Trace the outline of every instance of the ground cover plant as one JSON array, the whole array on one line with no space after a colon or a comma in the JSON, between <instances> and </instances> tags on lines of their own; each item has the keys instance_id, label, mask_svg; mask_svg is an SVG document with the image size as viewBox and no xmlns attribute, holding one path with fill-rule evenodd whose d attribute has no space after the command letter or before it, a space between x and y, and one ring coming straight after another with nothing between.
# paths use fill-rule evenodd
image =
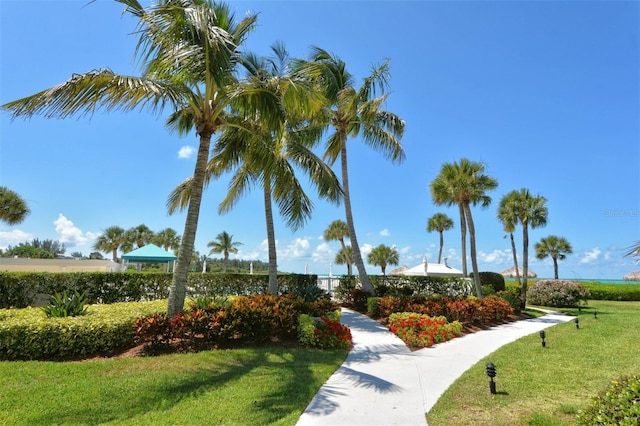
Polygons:
<instances>
[{"instance_id":1,"label":"ground cover plant","mask_svg":"<svg viewBox=\"0 0 640 426\"><path fill-rule=\"evenodd\" d=\"M640 356L637 340L637 331L640 327L640 302L589 301L588 307L561 310L579 318L579 329L572 321L546 329L546 347L542 347L540 337L536 334L525 337L498 350L472 367L447 390L426 417L430 426L458 424L489 425L532 425L545 426L577 424L577 415L589 407L592 399L607 388L611 382L623 376L630 376L639 374ZM484 365L490 361L497 366L497 395L490 394Z\"/></svg>"}]
</instances>

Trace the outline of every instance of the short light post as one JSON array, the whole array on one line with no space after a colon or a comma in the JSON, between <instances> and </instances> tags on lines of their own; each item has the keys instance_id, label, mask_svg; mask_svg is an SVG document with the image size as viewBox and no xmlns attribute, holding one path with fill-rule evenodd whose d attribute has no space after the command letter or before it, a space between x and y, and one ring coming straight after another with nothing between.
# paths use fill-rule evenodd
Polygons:
<instances>
[{"instance_id":1,"label":"short light post","mask_svg":"<svg viewBox=\"0 0 640 426\"><path fill-rule=\"evenodd\" d=\"M545 330L541 330L539 334L541 339L542 339L542 347L546 347L546 343L545 338L546 338L546 334Z\"/></svg>"},{"instance_id":2,"label":"short light post","mask_svg":"<svg viewBox=\"0 0 640 426\"><path fill-rule=\"evenodd\" d=\"M577 316L574 320L576 328L577 329L579 329L579 319Z\"/></svg>"},{"instance_id":3,"label":"short light post","mask_svg":"<svg viewBox=\"0 0 640 426\"><path fill-rule=\"evenodd\" d=\"M490 385L490 390L491 394L496 394L496 385L493 379L496 375L496 367L494 363L490 362L486 364L486 373L490 378L489 387Z\"/></svg>"}]
</instances>

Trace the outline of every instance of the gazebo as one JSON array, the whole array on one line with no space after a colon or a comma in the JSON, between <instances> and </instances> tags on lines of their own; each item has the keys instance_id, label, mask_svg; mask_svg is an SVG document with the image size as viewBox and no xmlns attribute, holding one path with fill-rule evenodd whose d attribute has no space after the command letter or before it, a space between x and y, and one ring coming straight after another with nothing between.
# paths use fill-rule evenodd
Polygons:
<instances>
[{"instance_id":1,"label":"gazebo","mask_svg":"<svg viewBox=\"0 0 640 426\"><path fill-rule=\"evenodd\" d=\"M504 276L505 277L511 278L515 278L516 276L516 271L515 267L512 267L508 269L501 272L500 274ZM527 272L527 278L536 278L537 274L531 270L529 269ZM523 269L520 267L518 267L518 272L520 277L521 276L522 278L523 273Z\"/></svg>"},{"instance_id":2,"label":"gazebo","mask_svg":"<svg viewBox=\"0 0 640 426\"><path fill-rule=\"evenodd\" d=\"M149 263L168 263L177 260L176 256L153 244L148 244L144 246L123 255L122 258L130 262Z\"/></svg>"}]
</instances>

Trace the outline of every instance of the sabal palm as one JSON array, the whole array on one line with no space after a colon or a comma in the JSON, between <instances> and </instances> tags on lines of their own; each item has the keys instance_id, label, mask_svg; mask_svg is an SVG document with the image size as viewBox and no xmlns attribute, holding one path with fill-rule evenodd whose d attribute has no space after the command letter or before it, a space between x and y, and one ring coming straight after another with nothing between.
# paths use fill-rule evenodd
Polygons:
<instances>
[{"instance_id":1,"label":"sabal palm","mask_svg":"<svg viewBox=\"0 0 640 426\"><path fill-rule=\"evenodd\" d=\"M347 258L351 259L353 255L352 248L348 245L343 248L342 248L337 252L334 260L337 265L343 265L347 263Z\"/></svg>"},{"instance_id":2,"label":"sabal palm","mask_svg":"<svg viewBox=\"0 0 640 426\"><path fill-rule=\"evenodd\" d=\"M30 210L22 197L17 193L4 186L0 186L0 219L10 225L16 225L22 223L26 217L30 212Z\"/></svg>"},{"instance_id":3,"label":"sabal palm","mask_svg":"<svg viewBox=\"0 0 640 426\"><path fill-rule=\"evenodd\" d=\"M521 285L520 275L517 258L517 252L513 233L515 232L515 228L518 223L518 218L516 214L516 208L519 198L517 191L512 191L501 198L497 214L498 219L503 225L504 231L509 234L513 260L516 277L516 281L518 285Z\"/></svg>"},{"instance_id":4,"label":"sabal palm","mask_svg":"<svg viewBox=\"0 0 640 426\"><path fill-rule=\"evenodd\" d=\"M475 232L475 228L470 206L479 204L485 208L490 205L491 199L485 192L495 189L498 184L496 180L484 174L485 168L484 164L463 158L459 162L447 163L443 164L440 172L430 184L430 189L433 201L437 205L458 206L460 216L463 273L467 277L466 254L466 230L469 230L472 268L477 297L482 296L477 263Z\"/></svg>"},{"instance_id":5,"label":"sabal palm","mask_svg":"<svg viewBox=\"0 0 640 426\"><path fill-rule=\"evenodd\" d=\"M280 123L265 123L262 119L264 114L248 116L240 110L237 118L242 117L241 125L227 128L215 144L213 157L207 166L207 182L226 172L233 172L226 197L220 202L219 213L225 213L231 210L252 185L259 184L263 193L269 257L269 291L274 294L278 292L277 275L277 260L272 202L274 200L290 229L297 230L310 218L313 203L294 173L298 170L308 175L309 181L317 190L321 197L336 202L341 200L342 193L338 179L329 166L311 151L320 134L316 128L301 126L307 113L311 113L320 105L318 96L306 81L297 81L288 72L288 59L286 51L282 45L275 45L273 49L275 58L259 58L250 54L242 58L249 75L244 84L269 94L277 100L283 113ZM182 207L190 195L190 183L188 179L170 194L168 205L171 212Z\"/></svg>"},{"instance_id":6,"label":"sabal palm","mask_svg":"<svg viewBox=\"0 0 640 426\"><path fill-rule=\"evenodd\" d=\"M353 255L353 260L357 267L362 288L373 294L374 290L367 275L356 234L353 218L348 170L347 139L359 137L364 143L376 150L380 151L394 162L399 163L406 157L399 141L404 133L405 123L399 116L383 109L388 96L384 92L387 88L390 75L388 60L379 66L374 66L370 75L364 79L359 89L355 88L354 78L348 71L344 62L339 58L318 47L314 47L309 61L300 64L299 71L319 84L328 101L322 114L316 117L318 124L332 129L326 141L325 158L332 166L340 157L345 213Z\"/></svg>"},{"instance_id":7,"label":"sabal palm","mask_svg":"<svg viewBox=\"0 0 640 426\"><path fill-rule=\"evenodd\" d=\"M216 240L208 242L207 246L211 249L209 254L218 253L223 253L223 265L222 272L226 272L227 265L230 253L237 253L239 246L243 245L243 243L233 241L233 235L228 234L225 230L216 236Z\"/></svg>"},{"instance_id":8,"label":"sabal palm","mask_svg":"<svg viewBox=\"0 0 640 426\"><path fill-rule=\"evenodd\" d=\"M512 210L511 214L517 218L517 222L523 227L523 266L522 289L521 296L522 306L526 305L526 295L528 283L528 260L529 238L529 227L533 228L532 229L545 226L547 222L548 212L546 205L546 198L539 196L533 196L528 189L523 188L518 191L512 191L505 196L511 198L510 207Z\"/></svg>"},{"instance_id":9,"label":"sabal palm","mask_svg":"<svg viewBox=\"0 0 640 426\"><path fill-rule=\"evenodd\" d=\"M380 246L374 247L368 255L367 260L370 264L381 267L381 271L383 275L386 275L386 269L387 265L397 265L399 262L399 253L395 248L391 247L381 244Z\"/></svg>"},{"instance_id":10,"label":"sabal palm","mask_svg":"<svg viewBox=\"0 0 640 426\"><path fill-rule=\"evenodd\" d=\"M341 245L342 252L344 253L344 262L347 266L347 274L352 276L352 261L349 255L349 251L346 249L345 238L348 238L349 233L347 225L344 221L337 219L339 220L334 220L324 232L323 237L325 241L339 241Z\"/></svg>"},{"instance_id":11,"label":"sabal palm","mask_svg":"<svg viewBox=\"0 0 640 426\"><path fill-rule=\"evenodd\" d=\"M117 254L118 250L125 241L125 230L118 226L111 226L105 230L96 240L93 247L96 250L103 252L112 252L112 261L117 262L118 259Z\"/></svg>"},{"instance_id":12,"label":"sabal palm","mask_svg":"<svg viewBox=\"0 0 640 426\"><path fill-rule=\"evenodd\" d=\"M554 266L554 278L558 280L558 260L564 260L567 254L573 253L571 244L565 238L552 235L543 238L534 246L536 253L536 258L541 260L549 256L552 258Z\"/></svg>"},{"instance_id":13,"label":"sabal palm","mask_svg":"<svg viewBox=\"0 0 640 426\"><path fill-rule=\"evenodd\" d=\"M133 248L134 244L138 248L150 243L155 235L151 229L144 224L141 224L137 226L129 229L125 233L125 244L122 248L128 251Z\"/></svg>"},{"instance_id":14,"label":"sabal palm","mask_svg":"<svg viewBox=\"0 0 640 426\"><path fill-rule=\"evenodd\" d=\"M454 223L452 219L443 213L437 213L427 220L427 231L429 232L438 231L439 235L439 248L438 263L441 263L444 243L444 239L443 234L445 230L453 229Z\"/></svg>"},{"instance_id":15,"label":"sabal palm","mask_svg":"<svg viewBox=\"0 0 640 426\"><path fill-rule=\"evenodd\" d=\"M181 238L175 230L171 228L166 228L155 234L152 238L151 242L161 247L167 251L171 250L176 254L178 250L180 245Z\"/></svg>"},{"instance_id":16,"label":"sabal palm","mask_svg":"<svg viewBox=\"0 0 640 426\"><path fill-rule=\"evenodd\" d=\"M183 309L190 258L193 249L197 227L205 172L212 135L226 124L225 110L240 94L236 89L234 73L238 47L256 22L256 16L252 15L238 21L226 5L208 0L162 0L146 9L136 0L115 0L126 5L125 11L138 19L138 47L136 51L142 65L142 75L138 77L119 75L107 68L74 75L70 80L26 98L5 104L3 108L12 111L14 116L41 114L47 117L64 118L75 114L82 115L91 114L97 109L130 111L136 109L148 109L155 113L170 108L173 112L166 121L169 126L185 135L195 130L200 140L194 172L192 189L181 246L169 293L168 312L171 316ZM251 102L250 94L242 93L246 102Z\"/></svg>"}]
</instances>

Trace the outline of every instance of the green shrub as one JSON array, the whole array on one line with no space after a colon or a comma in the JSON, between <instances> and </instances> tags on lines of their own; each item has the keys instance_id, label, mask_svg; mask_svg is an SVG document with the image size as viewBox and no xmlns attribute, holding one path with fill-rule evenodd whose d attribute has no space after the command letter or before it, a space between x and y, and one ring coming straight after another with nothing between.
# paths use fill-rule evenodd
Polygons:
<instances>
[{"instance_id":1,"label":"green shrub","mask_svg":"<svg viewBox=\"0 0 640 426\"><path fill-rule=\"evenodd\" d=\"M607 388L591 401L590 405L578 417L578 424L586 426L597 425L609 425L636 426L640 425L640 375L635 375L628 377L624 377L612 382Z\"/></svg>"},{"instance_id":2,"label":"green shrub","mask_svg":"<svg viewBox=\"0 0 640 426\"><path fill-rule=\"evenodd\" d=\"M493 272L479 272L478 275L480 280L480 284L483 286L487 285L493 287L493 292L497 292L505 290L505 281L504 276L499 273Z\"/></svg>"},{"instance_id":3,"label":"green shrub","mask_svg":"<svg viewBox=\"0 0 640 426\"><path fill-rule=\"evenodd\" d=\"M50 297L50 305L42 308L42 309L48 317L65 317L70 316L72 317L86 314L86 303L87 297L86 292L79 293L76 289L70 296L65 289L62 294L57 293Z\"/></svg>"},{"instance_id":4,"label":"green shrub","mask_svg":"<svg viewBox=\"0 0 640 426\"><path fill-rule=\"evenodd\" d=\"M590 293L590 299L595 300L631 301L640 301L640 284L604 284L597 282L580 282Z\"/></svg>"},{"instance_id":5,"label":"green shrub","mask_svg":"<svg viewBox=\"0 0 640 426\"><path fill-rule=\"evenodd\" d=\"M373 318L378 318L379 316L379 305L380 297L369 297L367 300L367 315Z\"/></svg>"},{"instance_id":6,"label":"green shrub","mask_svg":"<svg viewBox=\"0 0 640 426\"><path fill-rule=\"evenodd\" d=\"M496 296L501 298L508 302L514 310L516 312L521 312L523 307L519 289L513 289L512 287L508 287L507 290L501 291L496 293Z\"/></svg>"},{"instance_id":7,"label":"green shrub","mask_svg":"<svg viewBox=\"0 0 640 426\"><path fill-rule=\"evenodd\" d=\"M539 280L528 289L527 294L527 300L530 304L535 305L553 307L577 307L582 303L586 301L590 295L589 291L579 283L563 280L549 279L551 280Z\"/></svg>"},{"instance_id":8,"label":"green shrub","mask_svg":"<svg viewBox=\"0 0 640 426\"><path fill-rule=\"evenodd\" d=\"M357 277L352 275L346 275L342 277L341 276L339 284L334 291L334 296L339 302L348 306L352 305L352 296L351 291L357 288L358 284Z\"/></svg>"}]
</instances>

